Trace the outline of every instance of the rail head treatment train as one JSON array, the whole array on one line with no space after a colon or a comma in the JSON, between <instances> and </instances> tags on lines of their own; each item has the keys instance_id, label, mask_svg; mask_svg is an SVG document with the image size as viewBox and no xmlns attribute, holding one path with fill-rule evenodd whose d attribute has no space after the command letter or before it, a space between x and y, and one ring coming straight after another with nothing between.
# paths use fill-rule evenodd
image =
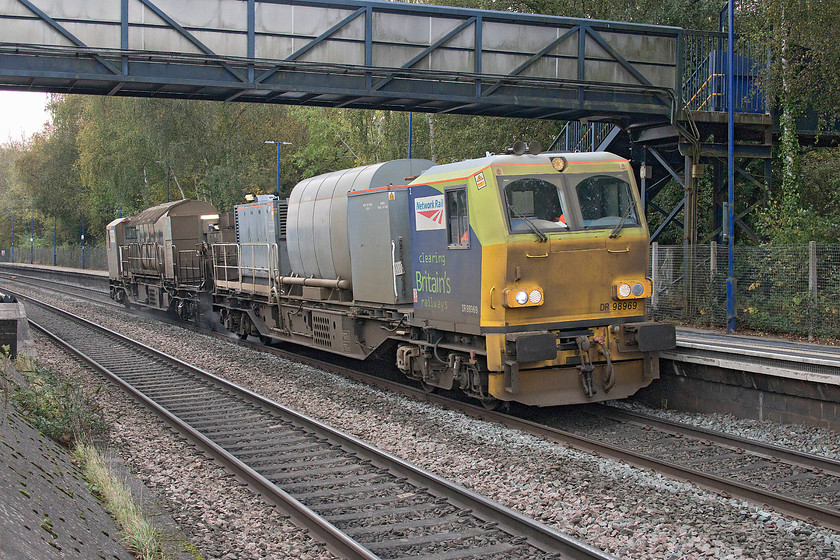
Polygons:
<instances>
[{"instance_id":1,"label":"rail head treatment train","mask_svg":"<svg viewBox=\"0 0 840 560\"><path fill-rule=\"evenodd\" d=\"M491 406L507 400L542 407L625 398L659 377L658 352L675 347L674 326L646 320L646 302L653 290L648 271L649 239L630 162L610 153L528 153L520 145L507 153L445 165L417 159L393 161L325 174L299 182L285 201L268 194L234 208L233 219L218 218L214 208L197 201L177 201L108 224L108 254L112 298L128 304L169 310L191 319L204 303L215 311L226 329L241 336L296 343L359 359L390 353L400 371L429 390L457 388Z\"/></svg>"}]
</instances>

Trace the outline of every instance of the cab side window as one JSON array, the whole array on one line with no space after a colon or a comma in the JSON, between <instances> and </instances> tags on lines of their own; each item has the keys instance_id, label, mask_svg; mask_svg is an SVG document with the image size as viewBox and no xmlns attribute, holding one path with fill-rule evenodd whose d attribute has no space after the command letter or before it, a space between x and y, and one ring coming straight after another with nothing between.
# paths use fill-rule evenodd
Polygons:
<instances>
[{"instance_id":1,"label":"cab side window","mask_svg":"<svg viewBox=\"0 0 840 560\"><path fill-rule=\"evenodd\" d=\"M445 196L445 201L447 221L448 246L451 248L469 248L469 223L466 187L459 188L446 191Z\"/></svg>"}]
</instances>

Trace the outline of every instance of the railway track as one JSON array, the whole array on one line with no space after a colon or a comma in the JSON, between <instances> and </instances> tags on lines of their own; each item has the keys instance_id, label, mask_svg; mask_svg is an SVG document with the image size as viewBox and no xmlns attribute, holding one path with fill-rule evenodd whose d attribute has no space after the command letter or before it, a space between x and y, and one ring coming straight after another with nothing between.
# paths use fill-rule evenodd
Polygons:
<instances>
[{"instance_id":1,"label":"railway track","mask_svg":"<svg viewBox=\"0 0 840 560\"><path fill-rule=\"evenodd\" d=\"M400 383L376 378L360 372L344 373L372 385L444 406L487 421L494 422L604 457L610 458L655 471L676 479L694 483L727 496L743 499L808 522L840 531L840 462L833 459L802 453L762 442L698 428L649 416L624 411L605 405L578 406L565 409L529 409L517 406L512 414L486 410L482 407L443 395L425 393L422 389L407 387Z\"/></svg>"},{"instance_id":2,"label":"railway track","mask_svg":"<svg viewBox=\"0 0 840 560\"><path fill-rule=\"evenodd\" d=\"M595 439L605 445L615 446L638 456L650 458L656 470L758 503L765 504L792 516L840 531L840 461L785 448L770 444L606 406L598 406L589 414L602 420L602 425L591 421L586 430L575 432Z\"/></svg>"},{"instance_id":3,"label":"railway track","mask_svg":"<svg viewBox=\"0 0 840 560\"><path fill-rule=\"evenodd\" d=\"M346 558L442 558L537 559L544 558L607 559L611 556L471 492L258 395L99 326L31 298L22 297L33 325L51 336L121 386L286 511L335 552Z\"/></svg>"},{"instance_id":4,"label":"railway track","mask_svg":"<svg viewBox=\"0 0 840 560\"><path fill-rule=\"evenodd\" d=\"M797 518L840 531L840 462L718 432L714 432L600 405L563 410L517 409L517 415L488 411L445 395L430 394L397 381L387 380L330 362L303 357L295 353L242 340L244 345L297 361L301 361L393 391L462 411L472 416L499 423L587 451L653 470L681 480L692 482L721 493L763 505Z\"/></svg>"},{"instance_id":5,"label":"railway track","mask_svg":"<svg viewBox=\"0 0 840 560\"><path fill-rule=\"evenodd\" d=\"M0 280L17 283L23 283L29 286L40 286L52 291L72 296L99 303L117 305L111 299L107 289L93 286L86 286L75 283L54 280L35 274L30 274L0 270Z\"/></svg>"}]
</instances>

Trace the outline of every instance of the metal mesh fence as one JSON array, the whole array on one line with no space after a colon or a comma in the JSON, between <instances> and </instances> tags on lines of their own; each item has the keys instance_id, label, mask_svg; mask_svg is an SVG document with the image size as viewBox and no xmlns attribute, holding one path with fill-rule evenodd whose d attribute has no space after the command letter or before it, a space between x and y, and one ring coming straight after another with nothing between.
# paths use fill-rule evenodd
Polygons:
<instances>
[{"instance_id":1,"label":"metal mesh fence","mask_svg":"<svg viewBox=\"0 0 840 560\"><path fill-rule=\"evenodd\" d=\"M756 330L765 332L828 337L840 337L840 245L777 246L736 247L734 253L735 302L738 329ZM726 280L728 273L728 249L714 244L689 247L660 245L653 243L651 257L651 276L654 282L654 295L650 303L652 318L712 327L726 327Z\"/></svg>"},{"instance_id":2,"label":"metal mesh fence","mask_svg":"<svg viewBox=\"0 0 840 560\"><path fill-rule=\"evenodd\" d=\"M0 262L11 262L20 263L30 263L44 265L54 265L73 268L81 268L99 270L107 270L107 258L105 246L86 246L83 251L82 246L63 246L58 248L48 247L34 247L30 252L30 248L15 247L13 253L9 248L0 250Z\"/></svg>"}]
</instances>

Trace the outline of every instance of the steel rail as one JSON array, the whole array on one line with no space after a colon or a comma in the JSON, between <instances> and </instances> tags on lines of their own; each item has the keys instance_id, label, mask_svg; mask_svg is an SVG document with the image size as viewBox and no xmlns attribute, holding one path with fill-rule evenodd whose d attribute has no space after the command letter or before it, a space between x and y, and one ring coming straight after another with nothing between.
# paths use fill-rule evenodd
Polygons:
<instances>
[{"instance_id":1,"label":"steel rail","mask_svg":"<svg viewBox=\"0 0 840 560\"><path fill-rule=\"evenodd\" d=\"M489 422L493 422L556 442L566 444L576 449L655 471L677 480L693 483L728 497L737 497L761 506L768 507L801 520L840 531L840 511L807 502L777 493L636 452L590 438L496 411L488 411L482 407L418 389L357 371L319 361L316 366L346 375L365 383L465 413L469 416ZM785 450L795 457L800 456L795 451ZM824 469L815 462L811 468ZM824 465L827 473L833 471L828 465ZM703 434L702 439L712 439ZM761 443L752 442L757 448ZM798 459L790 461L797 463Z\"/></svg>"},{"instance_id":2,"label":"steel rail","mask_svg":"<svg viewBox=\"0 0 840 560\"><path fill-rule=\"evenodd\" d=\"M292 518L300 526L310 531L314 537L324 543L333 552L345 558L356 560L377 560L378 557L360 545L298 501L198 431L184 422L108 369L43 326L31 320L30 324L84 361L97 371L118 385L125 391L175 428L190 441L222 463L237 476ZM85 322L87 321L69 313L75 319ZM31 298L21 297L26 301L38 301ZM116 333L100 327L114 335L120 336ZM175 359L161 355L166 359Z\"/></svg>"},{"instance_id":3,"label":"steel rail","mask_svg":"<svg viewBox=\"0 0 840 560\"><path fill-rule=\"evenodd\" d=\"M149 347L120 335L109 329L30 297L21 296L22 300L34 303L90 328L127 341L148 353L155 353L159 359L180 368L187 369L253 403L273 409L314 431L333 440L341 440L341 446L358 455L374 456L376 465L384 465L395 474L406 478L417 486L427 488L433 494L447 498L450 503L473 512L476 517L498 523L499 528L512 535L527 539L529 544L547 552L560 554L562 558L610 560L614 557L485 498L460 486L414 466L397 457L373 448L359 440L246 389L170 356L163 355ZM226 450L169 411L160 407L141 390L122 379L116 374L45 328L33 322L35 326L66 347L106 376L120 385L135 398L147 406L210 454L216 457L250 485L267 495L271 501L290 511L292 517L309 528L335 551L348 558L378 558L369 551L333 527L308 508Z\"/></svg>"},{"instance_id":4,"label":"steel rail","mask_svg":"<svg viewBox=\"0 0 840 560\"><path fill-rule=\"evenodd\" d=\"M834 459L806 453L769 443L715 431L653 416L602 405L597 405L599 409L598 416L609 417L619 421L630 422L650 425L662 430L681 434L701 440L706 440L726 446L735 447L757 454L828 473L840 477L840 461Z\"/></svg>"},{"instance_id":5,"label":"steel rail","mask_svg":"<svg viewBox=\"0 0 840 560\"><path fill-rule=\"evenodd\" d=\"M639 467L651 469L679 480L695 483L708 489L727 495L735 496L757 504L769 507L802 520L815 523L836 530L840 530L840 511L824 507L760 488L629 450L570 432L554 428L452 399L442 395L430 394L397 382L387 380L323 360L302 356L293 352L246 341L235 341L247 346L353 378L362 382L463 412L479 419L498 423L555 441L568 444L580 450L622 461ZM806 455L782 448L777 448L786 455L776 457L794 464L800 464L833 474L840 466L840 462L818 458L809 461ZM730 444L749 450L757 454L773 457L774 450L760 443L741 438L743 442L730 440ZM725 436L719 435L715 438L712 432L695 429L700 439L712 441L720 439L719 443L725 445ZM233 342L229 337L214 333L221 338Z\"/></svg>"},{"instance_id":6,"label":"steel rail","mask_svg":"<svg viewBox=\"0 0 840 560\"><path fill-rule=\"evenodd\" d=\"M55 280L48 278L17 273L13 273L0 269L0 279L6 280L14 282L23 283L21 280L32 281L59 286L63 288L68 288L84 292L90 292L108 297L109 293L107 290L88 286L83 286L76 284Z\"/></svg>"},{"instance_id":7,"label":"steel rail","mask_svg":"<svg viewBox=\"0 0 840 560\"><path fill-rule=\"evenodd\" d=\"M772 508L801 520L827 527L836 531L840 530L840 511L813 504L794 498L729 479L605 443L583 436L505 414L483 410L476 406L455 401L451 405L447 399L447 406L488 421L495 421L512 428L517 429L557 442L569 444L577 449L624 462L667 475L675 479L693 483L723 494L727 497L737 497L764 506ZM432 402L438 399L430 398Z\"/></svg>"}]
</instances>

